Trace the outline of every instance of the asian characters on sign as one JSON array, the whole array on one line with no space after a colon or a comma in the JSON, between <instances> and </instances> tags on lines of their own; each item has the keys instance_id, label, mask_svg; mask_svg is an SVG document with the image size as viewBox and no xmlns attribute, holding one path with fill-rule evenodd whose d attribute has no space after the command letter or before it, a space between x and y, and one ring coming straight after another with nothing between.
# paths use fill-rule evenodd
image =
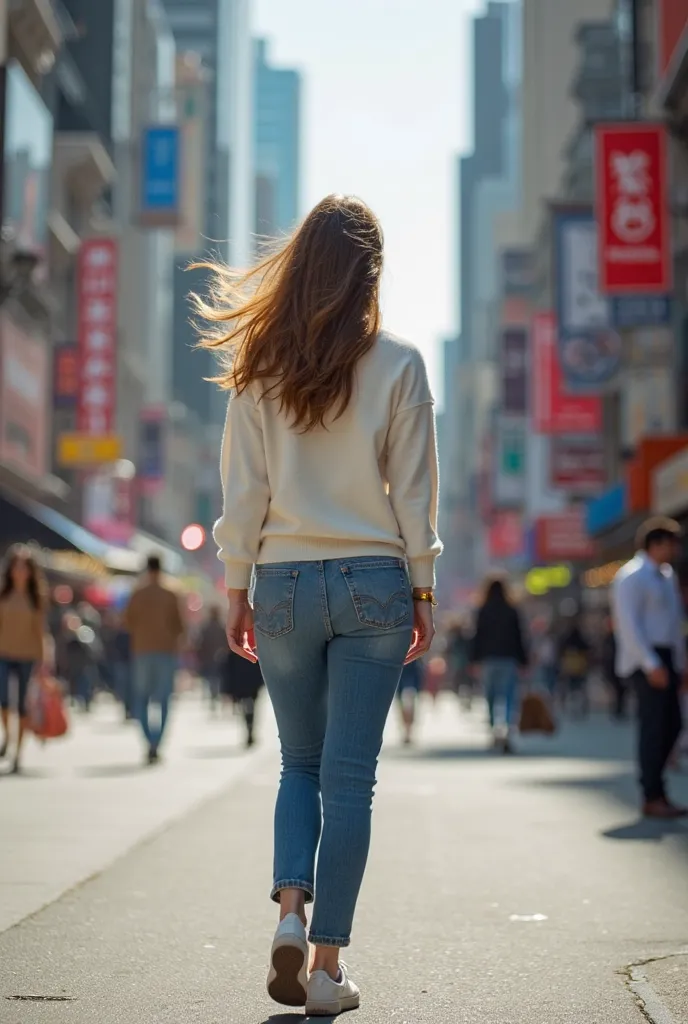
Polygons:
<instances>
[{"instance_id":1,"label":"asian characters on sign","mask_svg":"<svg viewBox=\"0 0 688 1024\"><path fill-rule=\"evenodd\" d=\"M609 125L598 125L595 131L596 143L596 211L599 228L599 250L600 288L604 295L619 295L636 292L645 295L670 293L672 284L672 264L668 215L666 129L662 124L640 123L620 123Z\"/></svg>"},{"instance_id":2,"label":"asian characters on sign","mask_svg":"<svg viewBox=\"0 0 688 1024\"><path fill-rule=\"evenodd\" d=\"M612 150L609 159L611 175L615 185L611 215L611 225L618 238L628 244L638 244L647 240L655 228L656 220L650 194L651 184L649 173L649 155L641 150L636 150L626 153Z\"/></svg>"},{"instance_id":3,"label":"asian characters on sign","mask_svg":"<svg viewBox=\"0 0 688 1024\"><path fill-rule=\"evenodd\" d=\"M110 433L113 429L115 409L117 299L117 253L115 240L107 238L85 240L79 255L78 291L80 372L78 414L78 427L84 433L97 436Z\"/></svg>"}]
</instances>

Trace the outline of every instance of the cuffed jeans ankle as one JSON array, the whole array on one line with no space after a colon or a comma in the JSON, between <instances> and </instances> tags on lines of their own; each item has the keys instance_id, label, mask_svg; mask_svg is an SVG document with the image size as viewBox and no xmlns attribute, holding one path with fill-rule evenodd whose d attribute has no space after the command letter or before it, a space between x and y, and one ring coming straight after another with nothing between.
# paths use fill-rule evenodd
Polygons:
<instances>
[{"instance_id":1,"label":"cuffed jeans ankle","mask_svg":"<svg viewBox=\"0 0 688 1024\"><path fill-rule=\"evenodd\" d=\"M393 700L412 635L413 607L410 584L403 560L376 557L257 566L254 605L256 634L260 664L277 719L282 753L282 772L275 813L274 901L283 888L303 889L307 902L315 901L309 941L315 944L342 947L349 945L354 912L368 856L375 773L386 719Z\"/></svg>"}]
</instances>

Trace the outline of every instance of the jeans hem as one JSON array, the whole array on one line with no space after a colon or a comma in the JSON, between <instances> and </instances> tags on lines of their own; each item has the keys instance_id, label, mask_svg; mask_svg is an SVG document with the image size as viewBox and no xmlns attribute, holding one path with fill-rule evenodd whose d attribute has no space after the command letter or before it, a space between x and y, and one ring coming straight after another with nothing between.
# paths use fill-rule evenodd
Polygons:
<instances>
[{"instance_id":1,"label":"jeans hem","mask_svg":"<svg viewBox=\"0 0 688 1024\"><path fill-rule=\"evenodd\" d=\"M305 900L306 904L312 903L314 896L314 889L312 884L298 879L288 879L275 882L270 894L270 898L273 902L280 903L279 895L281 890L286 889L297 889L302 890L305 894Z\"/></svg>"},{"instance_id":2,"label":"jeans hem","mask_svg":"<svg viewBox=\"0 0 688 1024\"><path fill-rule=\"evenodd\" d=\"M348 947L350 943L350 938L340 938L329 936L323 936L315 934L311 931L309 935L309 942L314 945L323 946L342 948Z\"/></svg>"}]
</instances>

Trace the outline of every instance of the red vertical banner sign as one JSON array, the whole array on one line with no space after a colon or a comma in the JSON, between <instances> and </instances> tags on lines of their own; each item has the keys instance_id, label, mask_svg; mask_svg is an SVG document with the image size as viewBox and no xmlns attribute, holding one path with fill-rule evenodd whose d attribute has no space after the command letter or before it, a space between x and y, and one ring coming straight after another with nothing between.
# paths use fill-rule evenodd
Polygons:
<instances>
[{"instance_id":1,"label":"red vertical banner sign","mask_svg":"<svg viewBox=\"0 0 688 1024\"><path fill-rule=\"evenodd\" d=\"M79 251L77 274L78 340L80 370L77 409L77 425L80 432L93 436L110 434L114 430L116 402L117 283L117 242L114 238L100 237L85 239Z\"/></svg>"},{"instance_id":2,"label":"red vertical banner sign","mask_svg":"<svg viewBox=\"0 0 688 1024\"><path fill-rule=\"evenodd\" d=\"M532 323L532 420L534 432L541 434L592 434L600 432L603 427L602 402L600 396L588 395L570 395L565 392L563 375L559 361L559 353L557 341L557 321L553 312L539 312L534 315Z\"/></svg>"},{"instance_id":3,"label":"red vertical banner sign","mask_svg":"<svg viewBox=\"0 0 688 1024\"><path fill-rule=\"evenodd\" d=\"M617 295L629 293L650 294L666 294L672 290L672 260L668 203L667 160L667 140L665 127L661 124L643 123L620 123L595 126L596 206L599 243L599 287L602 294Z\"/></svg>"}]
</instances>

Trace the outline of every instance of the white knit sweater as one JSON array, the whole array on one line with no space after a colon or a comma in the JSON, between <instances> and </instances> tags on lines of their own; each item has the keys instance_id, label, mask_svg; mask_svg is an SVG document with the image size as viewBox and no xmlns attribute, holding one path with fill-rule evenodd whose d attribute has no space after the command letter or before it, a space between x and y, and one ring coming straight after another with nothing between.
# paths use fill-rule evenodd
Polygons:
<instances>
[{"instance_id":1,"label":"white knit sweater","mask_svg":"<svg viewBox=\"0 0 688 1024\"><path fill-rule=\"evenodd\" d=\"M422 356L414 346L383 332L358 365L353 399L342 417L305 434L291 428L277 401L261 398L262 389L256 384L229 400L221 458L224 510L214 532L228 588L241 589L249 586L253 564L323 560L362 556L393 556L407 558L414 587L428 587L434 584L434 562L442 548L437 533L438 475L433 401Z\"/></svg>"}]
</instances>

